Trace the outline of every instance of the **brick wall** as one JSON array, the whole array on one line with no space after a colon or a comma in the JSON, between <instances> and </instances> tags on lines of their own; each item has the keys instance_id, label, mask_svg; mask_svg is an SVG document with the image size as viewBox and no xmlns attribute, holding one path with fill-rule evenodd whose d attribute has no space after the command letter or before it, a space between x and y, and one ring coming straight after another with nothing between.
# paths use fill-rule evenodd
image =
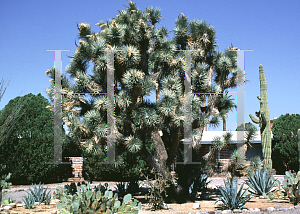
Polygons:
<instances>
[{"instance_id":1,"label":"brick wall","mask_svg":"<svg viewBox=\"0 0 300 214\"><path fill-rule=\"evenodd\" d=\"M68 157L70 161L71 163L72 161L73 175L75 177L82 177L82 173L83 159L82 157Z\"/></svg>"},{"instance_id":2,"label":"brick wall","mask_svg":"<svg viewBox=\"0 0 300 214\"><path fill-rule=\"evenodd\" d=\"M230 161L229 157L228 159L219 159L219 161L224 165L220 167L224 168L223 169L228 167Z\"/></svg>"}]
</instances>

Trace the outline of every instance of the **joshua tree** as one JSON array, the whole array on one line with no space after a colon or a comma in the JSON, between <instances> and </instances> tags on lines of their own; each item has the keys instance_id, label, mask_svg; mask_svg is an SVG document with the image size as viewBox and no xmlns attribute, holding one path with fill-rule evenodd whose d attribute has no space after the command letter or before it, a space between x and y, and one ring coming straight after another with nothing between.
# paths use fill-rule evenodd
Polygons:
<instances>
[{"instance_id":1,"label":"joshua tree","mask_svg":"<svg viewBox=\"0 0 300 214\"><path fill-rule=\"evenodd\" d=\"M268 103L267 92L267 83L264 71L262 65L259 66L260 82L260 98L258 95L257 97L260 102L260 111L256 112L255 113L258 118L254 117L253 115L249 114L250 117L253 122L260 125L261 138L262 146L262 150L264 159L264 163L266 167L270 170L272 170L272 161L271 156L272 148L270 123L270 119Z\"/></svg>"},{"instance_id":2,"label":"joshua tree","mask_svg":"<svg viewBox=\"0 0 300 214\"><path fill-rule=\"evenodd\" d=\"M257 129L254 125L249 122L248 123L242 124L238 127L237 127L236 131L245 131L245 133L246 137L245 135L246 140L244 142L244 153L246 153L249 146L251 148L252 146L250 141L252 141L256 135L255 133L257 130Z\"/></svg>"},{"instance_id":3,"label":"joshua tree","mask_svg":"<svg viewBox=\"0 0 300 214\"><path fill-rule=\"evenodd\" d=\"M235 88L242 79L242 73L237 69L236 60L237 56L236 52L226 49L225 53L216 52L215 32L214 28L203 21L195 21L189 22L187 17L183 14L179 15L174 30L175 39L167 39L168 32L165 27L159 28L155 26L161 19L160 9L147 8L144 12L138 9L135 3L130 2L126 10L122 10L113 20L106 22L102 21L97 24L103 30L99 33L92 33L89 24L78 24L80 40L67 71L76 82L73 86L63 75L62 84L62 90L68 92L92 92L97 90L106 93L106 54L105 49L123 51L115 51L114 55L115 77L115 117L117 144L125 144L128 150L141 156L150 168L154 167L166 180L171 181L171 165L178 156L181 141L184 137L184 95L185 61L184 50L197 50L192 52L192 93L199 93L192 96L192 122L193 134L192 147L196 148L200 144L204 128L207 124L217 126L221 118L229 110L229 106L217 106L222 96L218 94L211 95L205 107L201 106L205 97L204 93L224 93L226 89ZM106 145L107 97L93 94L89 96L84 96L77 94L70 94L63 99L63 119L69 127L71 138L83 148L92 152L94 148L105 150ZM183 193L188 195L188 188L192 180L200 172L193 172L181 185ZM156 103L151 103L144 99L144 95L150 95L152 89L156 90ZM210 71L214 71L214 85L205 85ZM93 75L89 76L85 73L89 62L94 64ZM53 83L48 91L49 98L53 100ZM54 79L54 69L50 69L45 73ZM223 142L222 146L231 139L227 136ZM157 162L154 158L154 151L157 155ZM185 167L196 167L193 163L193 166L188 165ZM115 157L117 162L119 157ZM78 119L82 116L83 120Z\"/></svg>"}]
</instances>

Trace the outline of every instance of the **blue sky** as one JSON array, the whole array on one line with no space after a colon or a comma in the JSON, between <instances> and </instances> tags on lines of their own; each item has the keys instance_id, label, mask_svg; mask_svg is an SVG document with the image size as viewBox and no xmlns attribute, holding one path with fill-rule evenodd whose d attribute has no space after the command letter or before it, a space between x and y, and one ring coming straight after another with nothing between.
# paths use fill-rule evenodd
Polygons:
<instances>
[{"instance_id":1,"label":"blue sky","mask_svg":"<svg viewBox=\"0 0 300 214\"><path fill-rule=\"evenodd\" d=\"M167 0L163 1L151 0L136 0L137 6L140 10L145 10L147 6L160 7L164 18L157 27L166 26L170 32L175 25L175 20L182 11L190 20L196 19L203 20L215 27L219 50L223 51L231 44L241 49L253 49L253 51L245 53L245 65L246 79L250 81L245 84L245 122L250 122L249 114L259 110L259 102L256 96L260 94L259 83L259 63L264 66L268 87L268 101L271 118L286 114L299 114L300 99L297 92L300 88L299 64L300 58L300 34L299 21L300 1L259 1L255 0L239 1L230 0L226 1L204 0L193 1L189 0ZM71 56L76 49L75 40L78 41L77 35L78 31L76 23L90 23L93 32L100 32L100 27L94 25L100 21L114 18L129 2L125 0L117 0L103 1L97 0L81 1L77 0L69 1L52 0L48 1L30 0L26 1L1 1L0 16L2 29L0 33L1 48L0 57L0 79L11 80L0 103L0 110L13 98L31 93L36 95L40 93L48 99L45 88L50 86L49 79L45 74L46 70L52 67L54 62L54 52L45 52L45 49L71 49L71 52L63 52L62 61L63 73L70 60L67 56ZM236 111L230 113L227 122L227 130L235 130L236 124ZM221 122L219 127L211 130L222 131L222 126ZM155 101L155 92L151 99ZM173 37L172 31L169 36Z\"/></svg>"}]
</instances>

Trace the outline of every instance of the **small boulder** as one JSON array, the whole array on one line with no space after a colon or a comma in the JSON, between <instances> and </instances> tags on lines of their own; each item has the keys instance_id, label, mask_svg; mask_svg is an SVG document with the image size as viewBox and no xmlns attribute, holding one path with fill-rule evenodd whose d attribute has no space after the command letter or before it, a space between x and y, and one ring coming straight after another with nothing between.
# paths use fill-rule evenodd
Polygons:
<instances>
[{"instance_id":1,"label":"small boulder","mask_svg":"<svg viewBox=\"0 0 300 214\"><path fill-rule=\"evenodd\" d=\"M4 206L4 208L3 206L4 210L11 210L13 208L10 206Z\"/></svg>"},{"instance_id":2,"label":"small boulder","mask_svg":"<svg viewBox=\"0 0 300 214\"><path fill-rule=\"evenodd\" d=\"M193 205L193 209L200 209L201 207L199 203L194 203Z\"/></svg>"},{"instance_id":3,"label":"small boulder","mask_svg":"<svg viewBox=\"0 0 300 214\"><path fill-rule=\"evenodd\" d=\"M164 203L160 206L164 209L167 210L168 208L167 204L165 203Z\"/></svg>"}]
</instances>

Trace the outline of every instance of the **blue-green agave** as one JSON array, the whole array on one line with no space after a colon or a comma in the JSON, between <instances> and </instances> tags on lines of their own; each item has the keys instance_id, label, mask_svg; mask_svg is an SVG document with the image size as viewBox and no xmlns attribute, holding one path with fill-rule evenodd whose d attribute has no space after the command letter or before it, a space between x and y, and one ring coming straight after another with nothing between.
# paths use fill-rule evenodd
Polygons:
<instances>
[{"instance_id":1,"label":"blue-green agave","mask_svg":"<svg viewBox=\"0 0 300 214\"><path fill-rule=\"evenodd\" d=\"M249 188L245 190L243 194L242 195L242 190L245 183L243 183L239 191L237 193L237 179L235 178L231 178L233 179L228 179L228 183L227 181L226 183L224 179L225 188L221 187L217 187L220 191L222 195L223 196L218 196L218 198L215 203L215 204L219 201L224 202L216 208L219 208L223 210L228 209L232 210L235 209L244 209L245 204L252 198L250 198L251 194L250 194L246 196L247 192L248 192Z\"/></svg>"}]
</instances>

